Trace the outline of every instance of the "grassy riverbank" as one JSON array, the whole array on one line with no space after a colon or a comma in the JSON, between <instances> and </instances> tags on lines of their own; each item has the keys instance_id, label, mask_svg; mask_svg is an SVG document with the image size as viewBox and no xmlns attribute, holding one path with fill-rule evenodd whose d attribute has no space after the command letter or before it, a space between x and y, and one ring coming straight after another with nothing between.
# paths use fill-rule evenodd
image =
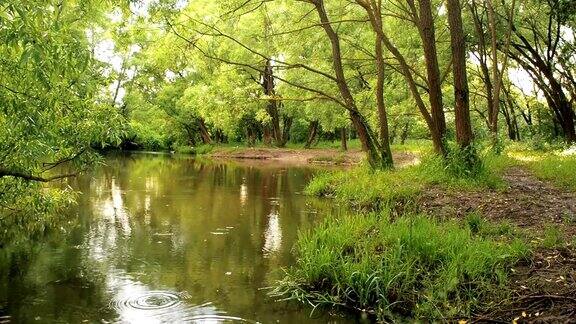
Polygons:
<instances>
[{"instance_id":1,"label":"grassy riverbank","mask_svg":"<svg viewBox=\"0 0 576 324\"><path fill-rule=\"evenodd\" d=\"M570 239L576 231L576 197L570 189L576 189L576 157L542 153L538 159L517 159L519 152L498 156L488 155L483 158L483 165L472 174L464 174L457 168L433 157L423 157L420 164L389 171L371 171L360 166L351 170L326 172L316 176L306 188L309 195L329 197L352 210L343 216L329 218L315 229L301 234L295 249L298 260L274 290L277 295L317 305L329 305L365 311L384 321L393 321L406 318L449 320L480 317L490 313L499 319L511 320L523 314L515 311L516 307L524 307L524 314L539 316L543 308L557 319L562 319L562 312L573 307L571 297L576 291L576 283L561 279L573 277L574 242ZM563 255L546 272L540 273L538 265L551 255ZM533 299L543 299L542 303L531 303ZM521 152L525 157L536 153ZM551 297L557 302L546 304ZM551 180L551 185L541 180ZM560 281L564 286L554 284Z\"/></svg>"},{"instance_id":2,"label":"grassy riverbank","mask_svg":"<svg viewBox=\"0 0 576 324\"><path fill-rule=\"evenodd\" d=\"M343 306L366 311L375 315L380 320L398 320L404 318L453 319L464 314L469 314L483 304L490 303L491 298L508 298L507 292L504 288L512 265L529 256L530 252L527 245L518 239L503 238L489 224L470 221L469 225L453 221L438 221L426 216L407 214L393 220L389 211L363 215L349 214L339 219L331 218L313 230L300 235L296 249L298 258L297 265L289 270L285 279L279 283L276 292L284 297L318 305Z\"/></svg>"},{"instance_id":3,"label":"grassy riverbank","mask_svg":"<svg viewBox=\"0 0 576 324\"><path fill-rule=\"evenodd\" d=\"M464 189L501 188L504 184L501 177L503 171L515 162L505 156L497 156L489 155L483 158L483 164L474 176L469 177L465 174L452 170L440 158L433 156L423 156L421 163L390 171L372 171L365 167L359 167L352 170L321 173L311 181L306 190L309 195L331 197L356 209L371 210L377 210L391 205L413 201L424 188L434 185L441 185L447 189Z\"/></svg>"}]
</instances>

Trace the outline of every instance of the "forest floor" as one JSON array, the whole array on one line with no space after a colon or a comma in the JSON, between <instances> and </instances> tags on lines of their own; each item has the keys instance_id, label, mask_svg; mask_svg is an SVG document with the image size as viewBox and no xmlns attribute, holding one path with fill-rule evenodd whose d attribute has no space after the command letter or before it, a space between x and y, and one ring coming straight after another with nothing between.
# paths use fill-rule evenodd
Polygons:
<instances>
[{"instance_id":1,"label":"forest floor","mask_svg":"<svg viewBox=\"0 0 576 324\"><path fill-rule=\"evenodd\" d=\"M297 165L313 164L334 165L355 165L360 163L365 155L360 149L351 149L347 151L343 151L339 149L327 148L298 149L286 148L268 148L260 147L256 148L240 147L236 148L232 147L225 147L221 148L217 148L207 155L213 158L224 159L265 160ZM399 152L394 153L395 165L402 166L418 163L418 155L410 152Z\"/></svg>"},{"instance_id":2,"label":"forest floor","mask_svg":"<svg viewBox=\"0 0 576 324\"><path fill-rule=\"evenodd\" d=\"M557 322L576 322L576 227L576 194L540 180L524 167L515 166L506 170L503 177L507 184L504 189L475 191L448 191L436 186L424 190L420 196L418 204L422 211L441 218L464 218L472 212L477 212L489 221L500 223L509 223L518 227L525 237L536 246L531 260L517 265L512 271L510 282L513 293L512 301L502 301L502 307L497 307L476 319L480 322L488 321L509 323L511 319L516 319L520 322L534 322L538 323Z\"/></svg>"}]
</instances>

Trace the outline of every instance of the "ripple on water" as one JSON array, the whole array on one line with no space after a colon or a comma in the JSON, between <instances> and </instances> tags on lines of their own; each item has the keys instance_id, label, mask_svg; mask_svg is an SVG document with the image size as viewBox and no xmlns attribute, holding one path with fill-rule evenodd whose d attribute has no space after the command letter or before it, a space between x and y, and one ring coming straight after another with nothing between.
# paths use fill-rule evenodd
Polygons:
<instances>
[{"instance_id":1,"label":"ripple on water","mask_svg":"<svg viewBox=\"0 0 576 324\"><path fill-rule=\"evenodd\" d=\"M121 322L126 323L141 323L151 321L164 323L165 322L186 322L190 323L199 322L230 323L234 322L239 323L246 323L251 322L238 317L228 316L223 312L218 310L212 303L208 303L197 305L189 305L183 301L190 297L185 293L176 293L168 291L149 291L117 299L111 305L119 315Z\"/></svg>"},{"instance_id":2,"label":"ripple on water","mask_svg":"<svg viewBox=\"0 0 576 324\"><path fill-rule=\"evenodd\" d=\"M177 294L165 291L151 291L135 296L130 296L125 299L116 301L115 305L117 310L131 309L142 310L160 310L170 308L179 305L181 302L181 297Z\"/></svg>"}]
</instances>

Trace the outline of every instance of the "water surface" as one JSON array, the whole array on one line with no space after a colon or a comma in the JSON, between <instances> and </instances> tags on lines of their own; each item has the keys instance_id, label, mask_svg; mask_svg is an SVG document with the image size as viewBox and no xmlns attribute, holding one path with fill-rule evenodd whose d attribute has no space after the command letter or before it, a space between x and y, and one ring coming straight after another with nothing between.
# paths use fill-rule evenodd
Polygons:
<instances>
[{"instance_id":1,"label":"water surface","mask_svg":"<svg viewBox=\"0 0 576 324\"><path fill-rule=\"evenodd\" d=\"M294 262L291 250L299 230L310 228L322 217L325 203L304 196L300 193L315 170L304 167L289 167L268 163L242 163L198 161L188 157L134 154L108 157L104 166L74 181L73 186L82 193L78 199L78 206L71 209L66 217L67 222L39 242L30 242L29 246L12 252L6 251L0 259L0 275L0 322L33 323L44 322L52 323L109 322L139 323L180 322L344 323L352 320L326 314L310 317L311 309L292 304L275 302L261 288L269 286L282 275L280 269Z\"/></svg>"}]
</instances>

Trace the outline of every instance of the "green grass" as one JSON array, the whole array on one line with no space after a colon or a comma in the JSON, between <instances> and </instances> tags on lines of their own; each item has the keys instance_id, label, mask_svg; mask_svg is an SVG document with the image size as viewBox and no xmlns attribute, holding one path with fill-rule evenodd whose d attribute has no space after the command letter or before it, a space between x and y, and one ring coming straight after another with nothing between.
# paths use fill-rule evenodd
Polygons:
<instances>
[{"instance_id":1,"label":"green grass","mask_svg":"<svg viewBox=\"0 0 576 324\"><path fill-rule=\"evenodd\" d=\"M548 155L527 163L528 167L533 171L536 176L544 180L548 180L561 187L572 190L576 190L576 156L564 156Z\"/></svg>"},{"instance_id":2,"label":"green grass","mask_svg":"<svg viewBox=\"0 0 576 324\"><path fill-rule=\"evenodd\" d=\"M376 314L379 320L392 321L409 318L436 319L451 319L469 314L474 310L487 305L497 295L501 297L507 293L505 285L509 269L521 259L530 256L529 248L519 240L512 240L487 235L480 221L476 233L484 231L485 235L474 234L469 225L452 221L442 222L418 215L407 215L391 220L388 212L363 215L351 214L337 218L329 218L311 231L301 233L296 246L297 264L288 269L285 277L273 291L273 295L321 306L341 306L367 310Z\"/></svg>"},{"instance_id":3,"label":"green grass","mask_svg":"<svg viewBox=\"0 0 576 324\"><path fill-rule=\"evenodd\" d=\"M465 221L472 234L478 235L484 237L491 238L499 237L509 239L520 238L520 237L525 239L524 234L519 231L513 224L507 221L491 222L482 217L482 215L476 212L472 212L466 217Z\"/></svg>"},{"instance_id":4,"label":"green grass","mask_svg":"<svg viewBox=\"0 0 576 324\"><path fill-rule=\"evenodd\" d=\"M500 175L513 161L507 157L489 155L484 157L482 167L473 175L468 176L457 170L455 171L440 158L433 156L424 157L421 164L389 171L374 171L365 166L361 166L351 170L335 171L322 173L313 178L306 189L308 195L333 197L357 209L379 210L400 202L406 202L414 199L426 186L439 185L448 189L464 189L468 190L490 188L498 188L504 185Z\"/></svg>"},{"instance_id":5,"label":"green grass","mask_svg":"<svg viewBox=\"0 0 576 324\"><path fill-rule=\"evenodd\" d=\"M549 181L560 187L571 190L576 190L576 146L567 147L565 143L552 146L544 150L538 150L527 148L525 144L517 143L515 145L511 145L508 150L508 155L521 162L536 175L540 179Z\"/></svg>"},{"instance_id":6,"label":"green grass","mask_svg":"<svg viewBox=\"0 0 576 324\"><path fill-rule=\"evenodd\" d=\"M391 151L395 153L402 152L407 152L414 153L422 155L426 155L432 153L433 149L432 142L429 140L408 140L403 144L395 144L391 145Z\"/></svg>"},{"instance_id":7,"label":"green grass","mask_svg":"<svg viewBox=\"0 0 576 324\"><path fill-rule=\"evenodd\" d=\"M323 140L318 142L311 146L311 149L341 149L341 143L339 139L332 141ZM361 147L360 141L357 139L352 139L347 142L348 149L360 149ZM304 149L304 143L297 143L289 142L286 146L287 148L296 149Z\"/></svg>"},{"instance_id":8,"label":"green grass","mask_svg":"<svg viewBox=\"0 0 576 324\"><path fill-rule=\"evenodd\" d=\"M545 228L544 233L544 237L542 241L542 246L550 249L559 247L563 245L564 241L562 231L557 227L559 226L551 225L547 225Z\"/></svg>"}]
</instances>

